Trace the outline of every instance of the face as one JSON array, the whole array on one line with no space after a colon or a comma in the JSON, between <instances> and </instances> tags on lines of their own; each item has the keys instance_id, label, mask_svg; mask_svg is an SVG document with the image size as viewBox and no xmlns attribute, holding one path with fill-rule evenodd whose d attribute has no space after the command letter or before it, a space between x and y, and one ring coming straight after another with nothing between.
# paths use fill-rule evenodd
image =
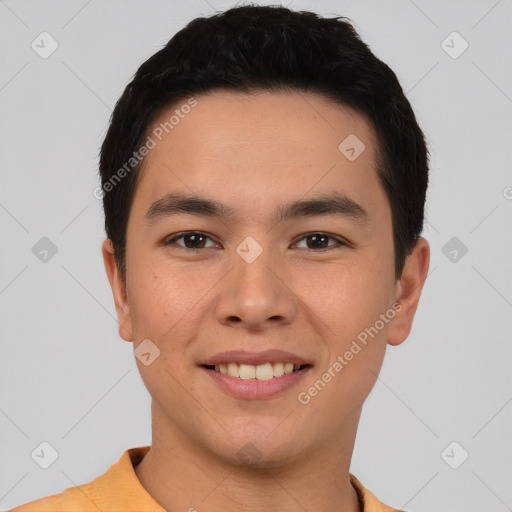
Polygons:
<instances>
[{"instance_id":1,"label":"face","mask_svg":"<svg viewBox=\"0 0 512 512\"><path fill-rule=\"evenodd\" d=\"M132 203L127 232L125 285L120 278L107 240L104 245L105 263L114 294L122 337L147 356L135 360L153 401L153 430L160 435L179 440L225 461L237 462L246 451L257 464L276 465L330 449L344 431L354 434L363 403L375 383L388 342L395 345L407 338L429 259L424 244L420 265L407 263L402 281L395 281L391 210L375 169L375 135L369 122L357 112L316 95L262 92L254 95L219 91L195 97L197 104L166 132L161 130L148 156ZM161 112L152 129L166 123L180 104ZM290 374L290 364L301 366Z\"/></svg>"}]
</instances>

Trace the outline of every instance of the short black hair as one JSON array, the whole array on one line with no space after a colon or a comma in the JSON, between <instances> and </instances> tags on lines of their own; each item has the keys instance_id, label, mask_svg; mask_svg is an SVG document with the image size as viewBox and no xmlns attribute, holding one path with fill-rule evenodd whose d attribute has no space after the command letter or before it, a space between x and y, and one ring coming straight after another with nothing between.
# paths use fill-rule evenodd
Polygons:
<instances>
[{"instance_id":1,"label":"short black hair","mask_svg":"<svg viewBox=\"0 0 512 512\"><path fill-rule=\"evenodd\" d=\"M314 93L353 109L369 118L377 135L376 169L392 211L395 272L395 279L400 279L406 258L414 248L423 228L425 201L428 182L428 151L423 133L395 74L385 63L378 59L360 38L347 17L325 18L308 11L294 11L281 6L244 5L207 17L196 18L174 35L168 43L141 65L117 102L100 153L100 170L106 234L111 239L122 278L126 280L126 234L130 208L144 160L139 152L153 120L165 108L198 94L219 90L243 92L281 91Z\"/></svg>"}]
</instances>

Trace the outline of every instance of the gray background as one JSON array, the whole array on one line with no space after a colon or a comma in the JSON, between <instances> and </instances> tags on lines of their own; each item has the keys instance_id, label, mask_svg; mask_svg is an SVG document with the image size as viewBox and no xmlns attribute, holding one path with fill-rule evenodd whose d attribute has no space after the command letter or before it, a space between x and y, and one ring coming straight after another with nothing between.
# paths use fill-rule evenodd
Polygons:
<instances>
[{"instance_id":1,"label":"gray background","mask_svg":"<svg viewBox=\"0 0 512 512\"><path fill-rule=\"evenodd\" d=\"M137 371L131 344L119 339L113 301L101 258L100 244L104 237L101 204L91 193L98 186L97 157L111 110L137 67L192 18L235 5L224 0L171 1L26 1L0 0L1 67L0 72L0 231L1 235L0 268L0 506L2 510L89 481L105 471L129 447L151 444L150 400ZM451 1L294 1L290 8L349 16L365 42L397 73L427 137L432 156L425 236L432 247L431 266L411 335L403 345L389 348L380 377L364 408L350 470L384 503L413 512L512 511L512 401L510 336L512 325L512 194L511 151L512 73L512 4L511 0ZM43 470L30 455L45 440L59 453L57 461ZM58 42L58 49L44 60L30 45L45 30ZM33 252L33 247L45 236L58 248L44 263ZM460 56L463 41L449 34L456 30L470 46ZM455 470L447 464L460 463L464 449L470 457ZM455 440L458 445L443 452Z\"/></svg>"}]
</instances>

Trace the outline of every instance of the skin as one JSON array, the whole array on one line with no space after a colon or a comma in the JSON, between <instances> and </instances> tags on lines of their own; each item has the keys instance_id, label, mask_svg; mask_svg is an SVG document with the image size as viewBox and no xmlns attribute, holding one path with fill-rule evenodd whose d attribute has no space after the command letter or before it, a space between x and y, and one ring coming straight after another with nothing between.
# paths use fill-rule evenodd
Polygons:
<instances>
[{"instance_id":1,"label":"skin","mask_svg":"<svg viewBox=\"0 0 512 512\"><path fill-rule=\"evenodd\" d=\"M198 105L148 154L132 206L127 229L127 283L122 282L110 241L104 240L102 251L117 310L120 337L137 345L149 338L161 353L148 367L136 359L139 370L152 399L152 448L135 470L143 486L164 509L224 511L228 509L298 511L315 510L356 512L359 506L349 479L349 468L362 407L380 372L387 344L398 345L408 337L429 266L430 244L422 237L408 258L400 280L395 281L391 210L375 169L375 132L366 118L353 110L314 94L263 92L253 95L224 91L197 96ZM255 352L279 347L312 361L313 367L298 385L266 400L243 400L226 395L198 365L205 358L222 351L242 348ZM344 193L366 209L370 218L365 227L348 217L329 215L292 219L278 225L269 220L276 207L291 201L334 192ZM149 225L143 219L150 204L168 192L195 194L220 201L236 210L236 217L230 220L179 214ZM306 405L299 403L297 393L307 390L350 346L359 333L376 322L396 302L401 303L401 311ZM171 235L195 229L208 236L199 249L186 249L183 237L167 248L160 244ZM264 250L250 265L236 253L236 247L248 236L252 236ZM351 133L365 143L365 149L355 161L349 161L337 147ZM347 245L337 245L337 238L329 239L329 248L320 251L304 236L313 231L348 240ZM242 464L236 453L248 442L258 449L260 458L253 464ZM161 112L153 126L170 119L175 105Z\"/></svg>"}]
</instances>

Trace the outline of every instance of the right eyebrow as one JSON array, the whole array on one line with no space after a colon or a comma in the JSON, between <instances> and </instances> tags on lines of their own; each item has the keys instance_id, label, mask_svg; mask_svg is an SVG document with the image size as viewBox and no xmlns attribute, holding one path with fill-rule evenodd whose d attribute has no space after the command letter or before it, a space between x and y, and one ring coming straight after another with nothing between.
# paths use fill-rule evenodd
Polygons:
<instances>
[{"instance_id":1,"label":"right eyebrow","mask_svg":"<svg viewBox=\"0 0 512 512\"><path fill-rule=\"evenodd\" d=\"M234 216L234 210L226 206L221 203L210 199L197 196L189 196L181 194L169 193L152 203L148 209L145 216L145 220L148 224L152 224L163 218L181 213L202 216L228 218Z\"/></svg>"}]
</instances>

